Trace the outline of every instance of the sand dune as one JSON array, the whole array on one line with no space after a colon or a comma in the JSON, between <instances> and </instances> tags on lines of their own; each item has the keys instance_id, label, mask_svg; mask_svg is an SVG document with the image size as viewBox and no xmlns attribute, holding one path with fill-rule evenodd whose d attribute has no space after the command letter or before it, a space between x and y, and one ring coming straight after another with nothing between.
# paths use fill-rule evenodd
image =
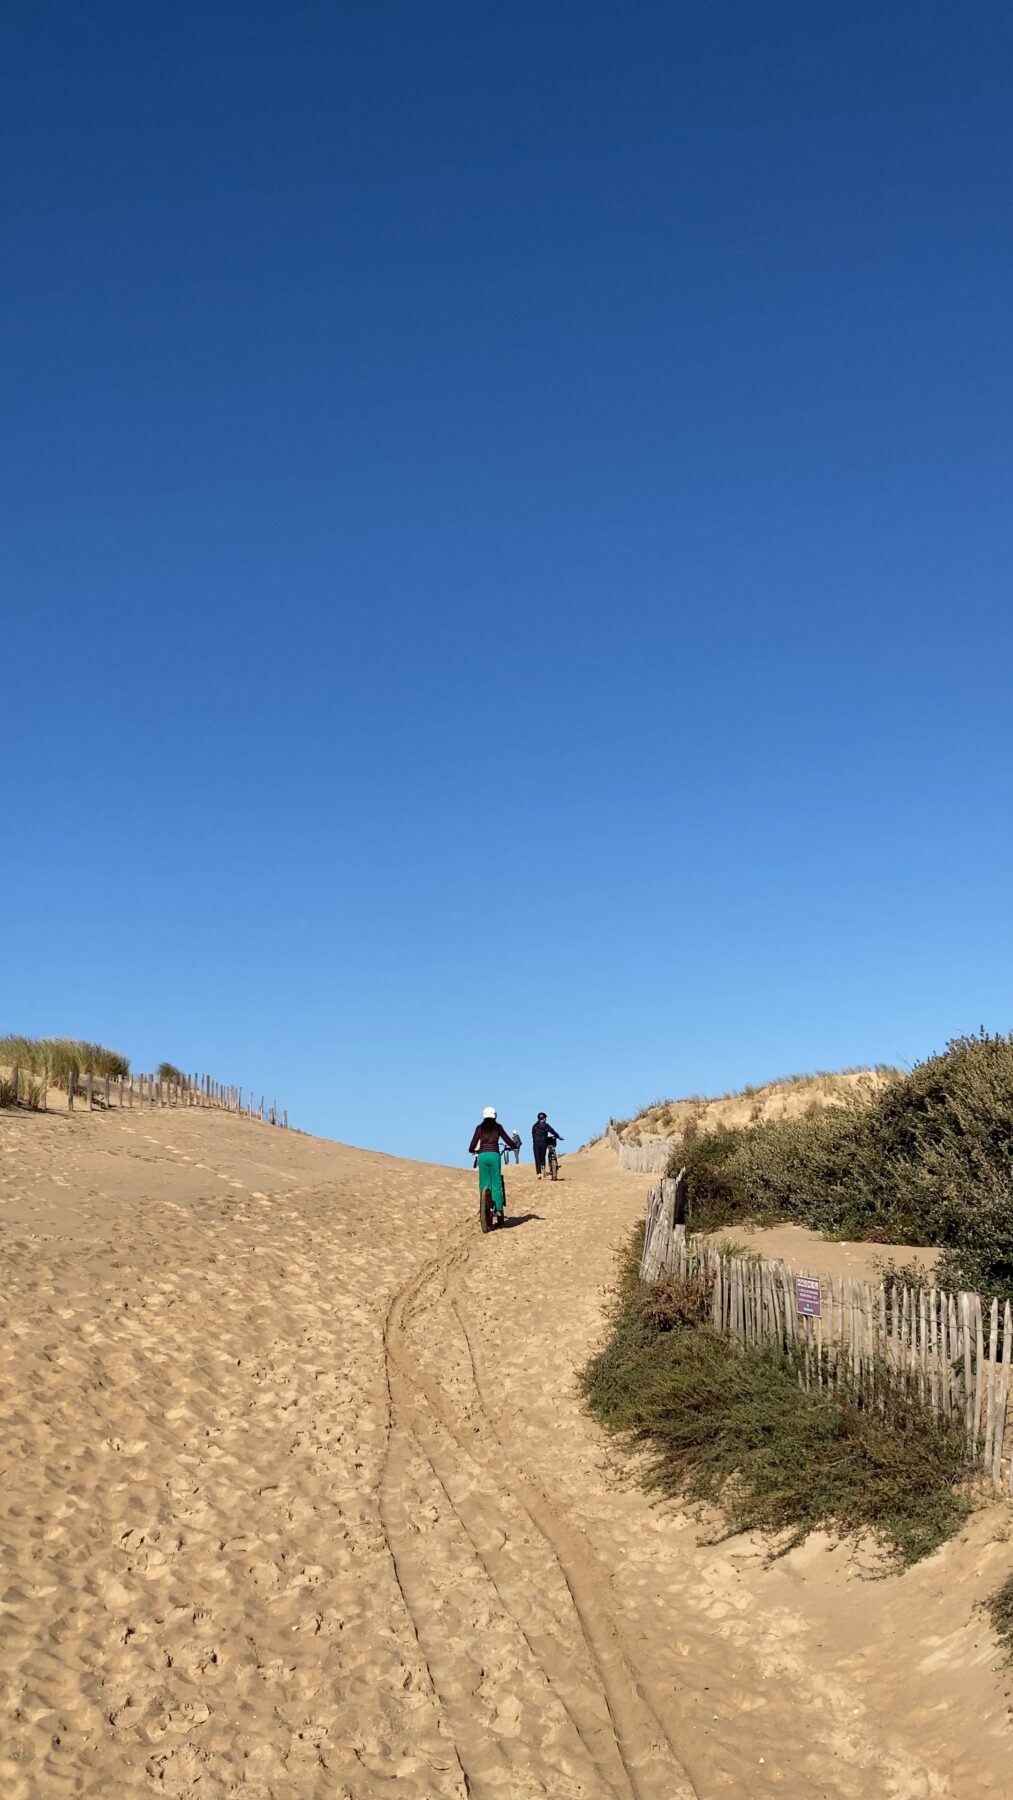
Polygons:
<instances>
[{"instance_id":1,"label":"sand dune","mask_svg":"<svg viewBox=\"0 0 1013 1800\"><path fill-rule=\"evenodd\" d=\"M790 1077L731 1093L710 1097L697 1096L654 1102L620 1126L620 1135L636 1143L658 1136L680 1140L687 1131L705 1135L716 1131L739 1130L761 1122L803 1117L808 1112L837 1107L861 1107L871 1104L897 1077L898 1071L883 1068L846 1070L837 1072Z\"/></svg>"},{"instance_id":2,"label":"sand dune","mask_svg":"<svg viewBox=\"0 0 1013 1800\"><path fill-rule=\"evenodd\" d=\"M1006 1689L990 1629L973 1604L1013 1567L1004 1508L979 1513L963 1539L897 1581L868 1582L861 1553L814 1541L770 1568L752 1539L702 1545L700 1523L629 1490L575 1396L573 1374L598 1334L613 1245L640 1208L646 1186L599 1149L564 1159L561 1183L537 1186L528 1167L509 1174L511 1230L479 1238L470 1172L418 1166L213 1114L181 1113L0 1117L0 1356L0 1793L8 1800L51 1795L478 1796L678 1800L685 1795L964 1796L1011 1792Z\"/></svg>"}]
</instances>

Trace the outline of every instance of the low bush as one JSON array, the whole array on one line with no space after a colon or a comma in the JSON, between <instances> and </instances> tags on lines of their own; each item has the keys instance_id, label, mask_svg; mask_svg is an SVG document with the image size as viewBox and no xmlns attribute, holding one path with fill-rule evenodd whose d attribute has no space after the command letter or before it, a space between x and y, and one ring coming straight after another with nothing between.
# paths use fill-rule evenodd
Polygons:
<instances>
[{"instance_id":1,"label":"low bush","mask_svg":"<svg viewBox=\"0 0 1013 1800\"><path fill-rule=\"evenodd\" d=\"M667 1331L704 1324L710 1313L714 1284L712 1273L706 1272L687 1279L667 1274L651 1282L646 1288L641 1303L644 1320L656 1331Z\"/></svg>"},{"instance_id":2,"label":"low bush","mask_svg":"<svg viewBox=\"0 0 1013 1800\"><path fill-rule=\"evenodd\" d=\"M953 1040L945 1050L884 1087L869 1106L842 1106L686 1139L674 1154L669 1172L684 1166L687 1199L693 1224L702 1231L746 1221L789 1220L837 1237L940 1247L944 1252L939 1273L942 1283L1013 1299L1013 1038L982 1034Z\"/></svg>"},{"instance_id":3,"label":"low bush","mask_svg":"<svg viewBox=\"0 0 1013 1800\"><path fill-rule=\"evenodd\" d=\"M700 1321L706 1314L689 1295L658 1294L636 1276L643 1234L639 1231L628 1247L611 1316L609 1341L583 1372L583 1391L592 1413L628 1446L648 1451L641 1479L649 1489L675 1498L710 1502L722 1510L730 1533L756 1528L779 1536L778 1549L790 1548L814 1528L875 1535L901 1566L931 1552L959 1527L969 1508L958 1488L966 1467L962 1432L941 1432L925 1409L911 1402L887 1422L834 1394L802 1390L794 1361L771 1349L740 1350Z\"/></svg>"},{"instance_id":4,"label":"low bush","mask_svg":"<svg viewBox=\"0 0 1013 1800\"><path fill-rule=\"evenodd\" d=\"M816 1110L800 1117L762 1122L744 1128L690 1137L673 1155L669 1172L674 1174L683 1166L687 1201L694 1225L701 1231L748 1221L760 1223L786 1219L837 1234L863 1235L860 1225L874 1222L861 1173L861 1112L840 1107Z\"/></svg>"},{"instance_id":5,"label":"low bush","mask_svg":"<svg viewBox=\"0 0 1013 1800\"><path fill-rule=\"evenodd\" d=\"M1013 1574L984 1602L1008 1662L1013 1660Z\"/></svg>"}]
</instances>

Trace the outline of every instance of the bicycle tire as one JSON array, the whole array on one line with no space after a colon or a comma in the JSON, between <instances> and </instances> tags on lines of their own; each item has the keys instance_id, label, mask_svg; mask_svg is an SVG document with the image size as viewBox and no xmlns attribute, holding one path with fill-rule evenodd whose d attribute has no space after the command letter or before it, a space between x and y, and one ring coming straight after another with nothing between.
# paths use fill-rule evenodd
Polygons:
<instances>
[{"instance_id":1,"label":"bicycle tire","mask_svg":"<svg viewBox=\"0 0 1013 1800\"><path fill-rule=\"evenodd\" d=\"M480 1202L479 1206L480 1228L483 1233L489 1232L492 1227L495 1210L491 1189L485 1188L480 1191Z\"/></svg>"},{"instance_id":2,"label":"bicycle tire","mask_svg":"<svg viewBox=\"0 0 1013 1800\"><path fill-rule=\"evenodd\" d=\"M558 1177L558 1160L556 1152L554 1148L550 1147L547 1158L550 1176L553 1181L556 1181Z\"/></svg>"}]
</instances>

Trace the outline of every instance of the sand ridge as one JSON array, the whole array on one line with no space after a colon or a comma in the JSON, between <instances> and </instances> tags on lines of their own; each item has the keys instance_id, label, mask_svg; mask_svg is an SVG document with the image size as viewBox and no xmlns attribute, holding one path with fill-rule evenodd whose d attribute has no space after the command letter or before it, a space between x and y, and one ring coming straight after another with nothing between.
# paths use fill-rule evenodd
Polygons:
<instances>
[{"instance_id":1,"label":"sand ridge","mask_svg":"<svg viewBox=\"0 0 1013 1800\"><path fill-rule=\"evenodd\" d=\"M470 1172L406 1163L228 1117L185 1111L104 1116L0 1116L0 1248L5 1274L0 1319L0 1792L14 1800L43 1795L474 1796L704 1800L716 1795L941 1796L1007 1792L1008 1704L991 1631L973 1604L1013 1566L1004 1507L978 1514L963 1538L897 1582L868 1582L861 1554L815 1539L771 1568L756 1541L701 1542L707 1524L632 1491L577 1397L574 1374L599 1334L615 1244L644 1204L645 1179L620 1173L604 1148L563 1158L561 1182L536 1184L529 1164L508 1174L510 1229L480 1237Z\"/></svg>"},{"instance_id":2,"label":"sand ridge","mask_svg":"<svg viewBox=\"0 0 1013 1800\"><path fill-rule=\"evenodd\" d=\"M695 1096L654 1102L620 1125L620 1136L637 1143L657 1137L678 1140L688 1131L703 1135L718 1131L741 1130L762 1122L801 1118L810 1112L839 1107L850 1108L870 1106L898 1077L899 1071L887 1068L857 1069L791 1077L713 1097Z\"/></svg>"}]
</instances>

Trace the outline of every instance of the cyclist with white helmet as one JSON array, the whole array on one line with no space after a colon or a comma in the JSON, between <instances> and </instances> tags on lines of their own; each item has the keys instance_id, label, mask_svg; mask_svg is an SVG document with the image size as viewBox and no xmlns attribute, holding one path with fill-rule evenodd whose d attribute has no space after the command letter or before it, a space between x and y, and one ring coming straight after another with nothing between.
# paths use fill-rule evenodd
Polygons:
<instances>
[{"instance_id":1,"label":"cyclist with white helmet","mask_svg":"<svg viewBox=\"0 0 1013 1800\"><path fill-rule=\"evenodd\" d=\"M501 1160L501 1146L512 1150L514 1143L513 1135L506 1132L498 1122L495 1107L486 1107L481 1120L474 1130L468 1153L477 1156L480 1193L487 1188L491 1193L498 1221L502 1222L505 1205L505 1190Z\"/></svg>"}]
</instances>

